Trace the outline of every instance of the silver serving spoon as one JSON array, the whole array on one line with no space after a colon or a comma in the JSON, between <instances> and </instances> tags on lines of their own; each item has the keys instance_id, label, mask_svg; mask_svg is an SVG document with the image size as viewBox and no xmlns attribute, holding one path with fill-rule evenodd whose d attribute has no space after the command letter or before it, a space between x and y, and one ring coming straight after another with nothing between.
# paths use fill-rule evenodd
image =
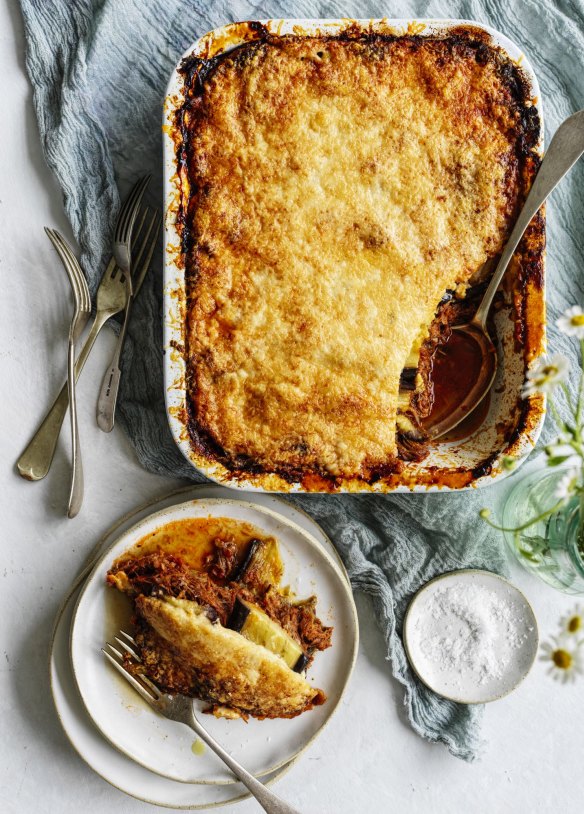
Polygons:
<instances>
[{"instance_id":1,"label":"silver serving spoon","mask_svg":"<svg viewBox=\"0 0 584 814\"><path fill-rule=\"evenodd\" d=\"M547 151L508 241L502 253L494 274L474 317L469 323L454 327L450 339L440 349L441 353L448 354L451 340L451 351L455 343L460 352L462 341L466 346L465 357L477 360L474 366L476 378L461 403L450 405L446 415L444 410L433 422L431 415L424 427L429 438L435 439L449 432L468 416L482 401L492 386L497 370L497 356L495 347L487 332L486 323L493 299L514 252L531 220L559 182L584 152L584 109L565 120L556 131Z\"/></svg>"}]
</instances>

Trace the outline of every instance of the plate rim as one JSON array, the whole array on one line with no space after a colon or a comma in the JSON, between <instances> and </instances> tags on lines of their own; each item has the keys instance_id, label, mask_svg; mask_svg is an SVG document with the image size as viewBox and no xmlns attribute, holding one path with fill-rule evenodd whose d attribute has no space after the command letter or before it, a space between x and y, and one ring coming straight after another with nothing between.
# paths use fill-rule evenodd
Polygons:
<instances>
[{"instance_id":1,"label":"plate rim","mask_svg":"<svg viewBox=\"0 0 584 814\"><path fill-rule=\"evenodd\" d=\"M359 641L359 622L351 585L343 565L342 571L329 553L312 534L278 512L245 499L239 499L230 496L223 498L194 498L173 504L145 516L127 528L108 545L86 568L88 572L76 598L69 634L69 657L74 681L86 713L93 724L105 740L119 752L144 768L164 778L189 785L218 786L227 786L239 782L235 780L188 780L172 777L147 765L122 748L109 737L92 715L80 686L73 656L73 637L80 604L98 570L114 548L123 537L132 535L143 525L156 518L162 519L169 511L185 507L193 503L230 504L240 505L267 515L289 527L306 539L311 547L324 557L334 573L347 601L354 632L352 652L345 678L335 703L322 723L307 741L295 752L286 759L254 776L260 778L277 771L301 756L321 733L335 714L344 696L353 673L358 653ZM198 485L204 487L226 488L219 484L212 483ZM304 512L312 521L317 523L308 513ZM265 497L273 497L268 492Z\"/></svg>"},{"instance_id":2,"label":"plate rim","mask_svg":"<svg viewBox=\"0 0 584 814\"><path fill-rule=\"evenodd\" d=\"M539 628L536 615L531 604L523 592L507 578L493 571L479 568L464 568L450 570L439 574L427 581L414 593L407 606L402 626L402 636L408 664L417 678L429 689L441 698L468 706L477 706L503 699L512 693L527 677L531 671L536 659L540 641ZM520 597L525 604L532 616L534 624L533 636L535 643L532 657L525 671L512 686L503 692L483 700L477 701L469 701L462 698L446 694L436 689L419 673L409 647L407 629L407 623L413 606L421 594L433 584L446 578L455 577L462 574L479 574L483 576L493 577L514 590Z\"/></svg>"}]
</instances>

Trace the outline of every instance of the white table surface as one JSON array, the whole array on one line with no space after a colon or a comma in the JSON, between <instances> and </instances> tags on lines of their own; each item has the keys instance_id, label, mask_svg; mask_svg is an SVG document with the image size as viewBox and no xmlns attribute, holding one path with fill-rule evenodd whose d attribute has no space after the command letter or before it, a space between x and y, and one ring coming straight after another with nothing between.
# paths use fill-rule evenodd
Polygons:
<instances>
[{"instance_id":1,"label":"white table surface","mask_svg":"<svg viewBox=\"0 0 584 814\"><path fill-rule=\"evenodd\" d=\"M2 512L1 671L0 808L8 814L64 814L150 811L153 807L126 796L98 777L75 753L61 729L50 696L47 666L49 635L61 597L99 536L121 515L150 498L165 494L178 483L143 472L121 430L105 436L92 420L97 386L113 346L113 333L105 331L89 361L78 391L86 477L86 499L81 515L72 522L64 517L69 472L65 432L49 477L36 484L24 482L13 465L64 377L69 300L67 280L42 230L48 224L71 236L54 179L44 165L24 62L23 27L15 1L0 0L0 273L1 277L0 318L3 394L0 403L1 447L0 488ZM483 733L487 745L481 760L470 765L451 757L443 746L429 744L414 734L404 719L401 687L393 680L383 656L383 642L366 597L357 597L361 632L360 652L353 679L340 710L312 749L276 787L279 792L305 814L342 814L352 812L495 812L576 814L584 810L584 675L572 686L561 686L545 674L545 665L538 661L528 679L513 695L486 708ZM543 640L556 631L560 615L575 605L575 600L554 591L513 566L513 579L534 605ZM250 814L259 808L250 801L223 810ZM505 485L493 487L505 493Z\"/></svg>"}]
</instances>

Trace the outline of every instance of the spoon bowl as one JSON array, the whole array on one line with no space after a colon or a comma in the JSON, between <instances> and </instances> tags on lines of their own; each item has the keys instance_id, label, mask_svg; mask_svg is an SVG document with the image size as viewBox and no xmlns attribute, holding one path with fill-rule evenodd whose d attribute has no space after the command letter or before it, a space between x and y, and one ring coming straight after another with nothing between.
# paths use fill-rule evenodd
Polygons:
<instances>
[{"instance_id":1,"label":"spoon bowl","mask_svg":"<svg viewBox=\"0 0 584 814\"><path fill-rule=\"evenodd\" d=\"M498 364L496 348L489 336L480 325L471 322L453 328L451 336L445 344L438 349L433 366L433 377L435 392L435 406L424 427L427 435L430 439L436 439L448 433L468 417L478 406L488 394L496 376Z\"/></svg>"}]
</instances>

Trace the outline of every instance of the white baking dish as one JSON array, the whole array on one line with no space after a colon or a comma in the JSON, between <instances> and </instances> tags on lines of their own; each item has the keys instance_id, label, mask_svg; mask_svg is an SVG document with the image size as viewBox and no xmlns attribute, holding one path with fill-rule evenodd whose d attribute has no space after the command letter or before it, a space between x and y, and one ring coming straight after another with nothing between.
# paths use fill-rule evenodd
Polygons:
<instances>
[{"instance_id":1,"label":"white baking dish","mask_svg":"<svg viewBox=\"0 0 584 814\"><path fill-rule=\"evenodd\" d=\"M183 100L183 79L178 70L184 58L195 56L205 58L216 56L258 36L250 23L235 23L211 31L194 43L183 55L171 77L165 101L163 120L164 142L165 231L164 314L165 390L167 409L171 430L178 446L195 468L214 481L234 488L265 491L326 491L373 492L449 490L485 486L505 476L504 457L509 456L522 461L533 448L543 424L545 405L542 397L531 398L519 419L518 398L527 363L545 351L545 318L544 287L528 284L523 319L528 327L526 349L518 348L514 336L515 327L506 308L494 315L501 351L500 369L491 396L488 413L481 426L466 439L435 444L427 458L419 464L407 464L403 474L369 484L358 481L345 482L337 488L329 485L290 483L275 475L234 475L219 462L208 459L193 449L189 440L184 351L185 337L186 293L177 218L177 201L180 190L176 153L175 115ZM538 81L525 55L518 46L502 34L486 26L464 20L309 20L288 19L262 21L261 26L277 36L292 33L297 35L336 34L351 26L364 32L421 35L442 35L458 28L471 26L484 32L520 66L530 88L530 94L539 113L543 133L543 117Z\"/></svg>"}]
</instances>

